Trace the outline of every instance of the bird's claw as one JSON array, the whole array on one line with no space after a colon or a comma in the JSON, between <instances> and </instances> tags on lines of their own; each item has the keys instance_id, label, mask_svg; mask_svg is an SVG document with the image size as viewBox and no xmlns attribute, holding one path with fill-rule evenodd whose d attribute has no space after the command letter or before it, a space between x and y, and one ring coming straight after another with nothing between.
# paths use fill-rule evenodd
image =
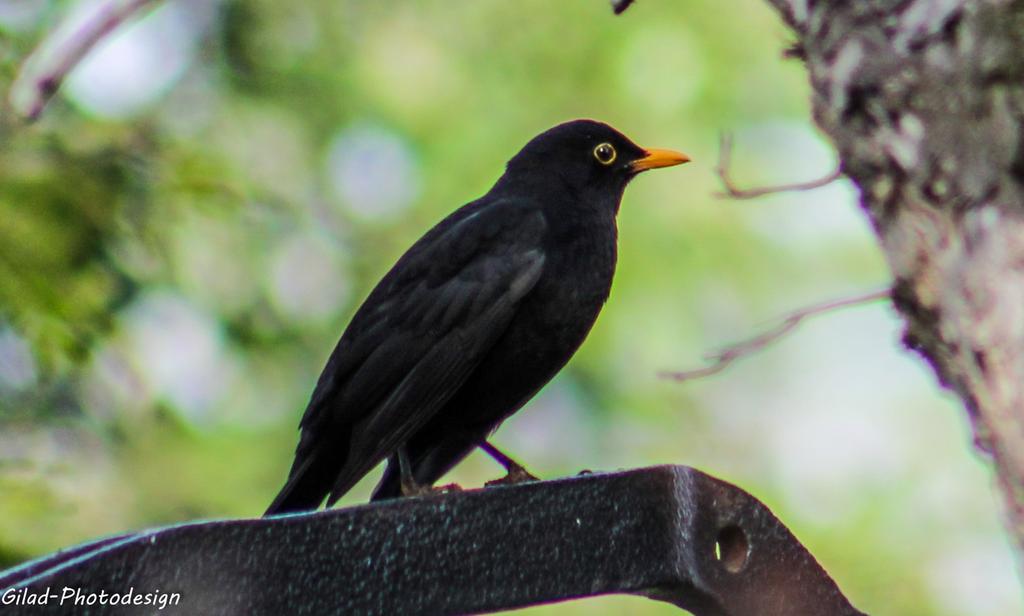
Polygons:
<instances>
[{"instance_id":1,"label":"bird's claw","mask_svg":"<svg viewBox=\"0 0 1024 616\"><path fill-rule=\"evenodd\" d=\"M455 483L452 483L436 487L428 485L422 485L409 482L402 482L401 487L401 492L404 497L413 497L430 495L432 494L457 492L462 491L461 486Z\"/></svg>"},{"instance_id":2,"label":"bird's claw","mask_svg":"<svg viewBox=\"0 0 1024 616\"><path fill-rule=\"evenodd\" d=\"M514 485L522 483L540 481L540 479L527 471L523 467L518 467L510 470L503 478L489 481L485 483L485 487L491 487L505 485Z\"/></svg>"}]
</instances>

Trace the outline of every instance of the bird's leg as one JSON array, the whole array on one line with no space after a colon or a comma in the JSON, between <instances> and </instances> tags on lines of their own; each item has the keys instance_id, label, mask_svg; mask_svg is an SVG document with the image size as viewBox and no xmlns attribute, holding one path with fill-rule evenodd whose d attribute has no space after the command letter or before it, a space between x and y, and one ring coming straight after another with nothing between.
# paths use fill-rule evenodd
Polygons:
<instances>
[{"instance_id":1,"label":"bird's leg","mask_svg":"<svg viewBox=\"0 0 1024 616\"><path fill-rule=\"evenodd\" d=\"M415 479L411 463L405 446L400 446L397 451L397 455L399 463L401 492L403 496L418 496L430 493L432 490L431 486L419 484Z\"/></svg>"},{"instance_id":2,"label":"bird's leg","mask_svg":"<svg viewBox=\"0 0 1024 616\"><path fill-rule=\"evenodd\" d=\"M488 441L484 440L478 446L496 461L504 467L507 473L503 478L486 482L485 486L506 485L511 485L531 481L540 481L537 477L528 472L524 467L489 443Z\"/></svg>"}]
</instances>

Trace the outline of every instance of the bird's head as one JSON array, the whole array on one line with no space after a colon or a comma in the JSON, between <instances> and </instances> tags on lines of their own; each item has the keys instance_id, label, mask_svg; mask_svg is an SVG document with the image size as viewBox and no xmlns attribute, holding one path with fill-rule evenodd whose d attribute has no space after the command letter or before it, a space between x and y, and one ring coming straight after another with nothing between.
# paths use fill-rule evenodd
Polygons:
<instances>
[{"instance_id":1,"label":"bird's head","mask_svg":"<svg viewBox=\"0 0 1024 616\"><path fill-rule=\"evenodd\" d=\"M550 191L567 191L575 195L578 201L593 205L611 203L616 209L626 186L633 177L646 170L682 164L691 161L687 155L672 150L646 149L637 145L621 133L606 124L591 120L575 120L555 126L532 139L509 162L502 183L543 194Z\"/></svg>"}]
</instances>

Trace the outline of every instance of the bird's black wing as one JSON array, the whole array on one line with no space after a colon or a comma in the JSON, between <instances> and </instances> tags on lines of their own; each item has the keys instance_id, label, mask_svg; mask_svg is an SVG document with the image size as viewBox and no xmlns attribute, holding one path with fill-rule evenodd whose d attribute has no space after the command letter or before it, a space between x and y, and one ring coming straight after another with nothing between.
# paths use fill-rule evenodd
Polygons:
<instances>
[{"instance_id":1,"label":"bird's black wing","mask_svg":"<svg viewBox=\"0 0 1024 616\"><path fill-rule=\"evenodd\" d=\"M314 508L329 494L330 505L428 421L451 398L508 325L523 297L530 292L541 274L545 260L543 241L547 226L540 209L527 202L504 200L473 204L429 232L401 258L360 307L327 363L301 422L302 433L289 481L267 513Z\"/></svg>"}]
</instances>

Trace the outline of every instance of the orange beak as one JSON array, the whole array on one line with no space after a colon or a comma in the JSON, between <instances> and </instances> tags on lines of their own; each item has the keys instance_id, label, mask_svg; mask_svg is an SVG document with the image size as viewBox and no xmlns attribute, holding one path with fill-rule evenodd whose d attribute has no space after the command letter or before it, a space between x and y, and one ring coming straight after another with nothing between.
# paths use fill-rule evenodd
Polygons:
<instances>
[{"instance_id":1,"label":"orange beak","mask_svg":"<svg viewBox=\"0 0 1024 616\"><path fill-rule=\"evenodd\" d=\"M691 161L689 156L677 151L662 149L647 149L646 156L631 163L632 170L638 173L646 170L683 164Z\"/></svg>"}]
</instances>

